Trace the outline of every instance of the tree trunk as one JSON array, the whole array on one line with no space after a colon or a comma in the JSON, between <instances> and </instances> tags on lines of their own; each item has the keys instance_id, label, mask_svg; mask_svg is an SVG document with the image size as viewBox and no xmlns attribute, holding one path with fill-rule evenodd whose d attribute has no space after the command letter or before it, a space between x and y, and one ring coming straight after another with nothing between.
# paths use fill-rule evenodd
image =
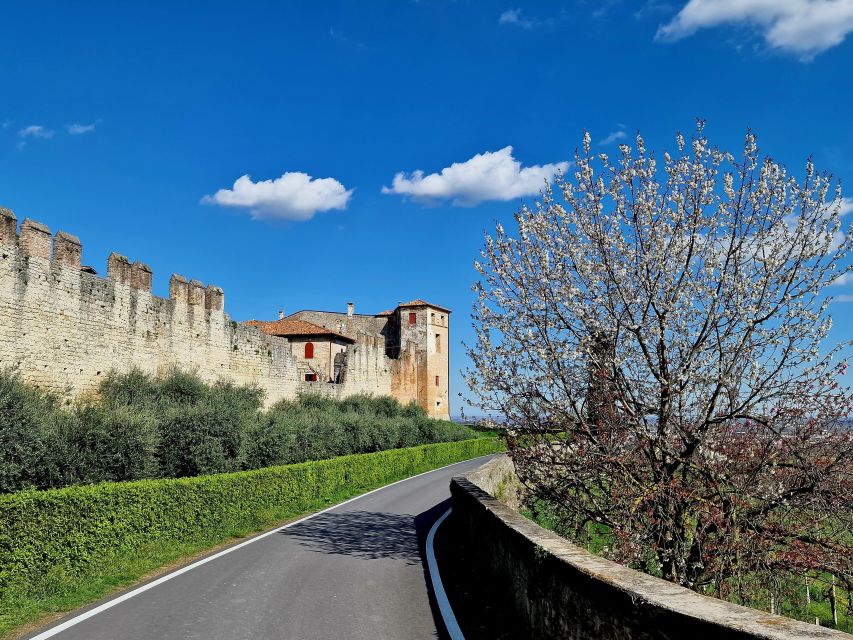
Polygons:
<instances>
[{"instance_id":1,"label":"tree trunk","mask_svg":"<svg viewBox=\"0 0 853 640\"><path fill-rule=\"evenodd\" d=\"M829 598L833 622L834 627L838 628L838 614L837 610L836 587L836 580L833 574L830 590L830 594Z\"/></svg>"}]
</instances>

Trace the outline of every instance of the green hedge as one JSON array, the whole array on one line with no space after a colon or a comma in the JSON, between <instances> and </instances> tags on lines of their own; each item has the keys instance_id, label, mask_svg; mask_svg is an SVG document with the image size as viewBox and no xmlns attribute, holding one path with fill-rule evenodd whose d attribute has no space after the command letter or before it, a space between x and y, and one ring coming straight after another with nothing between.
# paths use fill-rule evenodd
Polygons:
<instances>
[{"instance_id":1,"label":"green hedge","mask_svg":"<svg viewBox=\"0 0 853 640\"><path fill-rule=\"evenodd\" d=\"M0 618L17 618L9 609L22 599L45 598L82 587L93 575L103 575L105 561L134 554L141 548L162 541L192 542L197 541L218 541L268 527L277 522L413 474L498 451L503 447L495 438L475 439L370 453L257 470L197 477L97 484L42 491L25 491L0 497Z\"/></svg>"}]
</instances>

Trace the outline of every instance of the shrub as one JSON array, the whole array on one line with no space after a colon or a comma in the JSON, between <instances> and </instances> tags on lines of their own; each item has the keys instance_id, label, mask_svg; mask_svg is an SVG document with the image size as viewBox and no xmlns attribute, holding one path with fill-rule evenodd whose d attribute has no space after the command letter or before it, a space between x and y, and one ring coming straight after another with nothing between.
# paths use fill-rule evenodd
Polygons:
<instances>
[{"instance_id":1,"label":"shrub","mask_svg":"<svg viewBox=\"0 0 853 640\"><path fill-rule=\"evenodd\" d=\"M23 384L11 372L0 372L0 492L16 491L28 487L46 486L56 474L56 470L47 464L46 454L51 448L58 421L62 416L57 399L53 396Z\"/></svg>"},{"instance_id":2,"label":"shrub","mask_svg":"<svg viewBox=\"0 0 853 640\"><path fill-rule=\"evenodd\" d=\"M157 477L160 470L157 452L160 436L156 423L148 413L135 411L127 407L106 408L98 405L81 406L67 422L71 432L65 435L65 448L73 451L77 461L68 460L63 464L76 469L77 482L87 483L109 481L133 480Z\"/></svg>"},{"instance_id":3,"label":"shrub","mask_svg":"<svg viewBox=\"0 0 853 640\"><path fill-rule=\"evenodd\" d=\"M261 460L269 464L285 464L351 453L364 453L435 442L452 441L473 437L475 432L449 422L430 419L423 409L414 404L402 405L392 397L353 396L337 401L314 395L305 395L293 400L283 400L275 404L266 414L266 421L252 430L252 437L260 438L257 443L247 442L247 465L252 466Z\"/></svg>"},{"instance_id":4,"label":"shrub","mask_svg":"<svg viewBox=\"0 0 853 640\"><path fill-rule=\"evenodd\" d=\"M98 399L64 409L55 397L22 384L13 375L0 374L0 493L28 488L49 488L88 483L162 477L183 477L265 467L474 437L475 432L451 423L430 419L424 410L413 404L402 406L392 397L353 396L340 401L313 394L279 402L266 412L261 411L263 393L259 388L225 383L207 384L194 374L174 370L159 378L137 370L124 374L110 374L102 383Z\"/></svg>"}]
</instances>

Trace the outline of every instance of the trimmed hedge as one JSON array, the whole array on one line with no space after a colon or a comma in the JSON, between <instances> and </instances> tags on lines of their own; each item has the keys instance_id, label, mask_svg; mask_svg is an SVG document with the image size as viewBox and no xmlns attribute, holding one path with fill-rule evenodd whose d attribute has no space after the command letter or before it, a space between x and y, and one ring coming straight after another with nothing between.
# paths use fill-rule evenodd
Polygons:
<instances>
[{"instance_id":1,"label":"trimmed hedge","mask_svg":"<svg viewBox=\"0 0 853 640\"><path fill-rule=\"evenodd\" d=\"M211 545L227 538L257 530L336 501L430 469L503 450L502 444L492 437L369 453L257 470L187 478L108 483L42 491L25 491L0 497L0 618L21 598L42 598L82 587L90 576L102 571L107 559L134 555L141 547L162 541L211 541Z\"/></svg>"}]
</instances>

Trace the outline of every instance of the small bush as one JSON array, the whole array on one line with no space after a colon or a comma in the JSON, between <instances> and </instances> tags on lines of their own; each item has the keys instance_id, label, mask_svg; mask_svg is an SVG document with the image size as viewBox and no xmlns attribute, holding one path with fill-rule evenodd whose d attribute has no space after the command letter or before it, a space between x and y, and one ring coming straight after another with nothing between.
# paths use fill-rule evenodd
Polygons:
<instances>
[{"instance_id":1,"label":"small bush","mask_svg":"<svg viewBox=\"0 0 853 640\"><path fill-rule=\"evenodd\" d=\"M0 492L10 492L29 487L49 486L57 474L48 454L53 449L55 434L63 417L58 401L55 397L23 384L14 375L3 371L0 375Z\"/></svg>"}]
</instances>

